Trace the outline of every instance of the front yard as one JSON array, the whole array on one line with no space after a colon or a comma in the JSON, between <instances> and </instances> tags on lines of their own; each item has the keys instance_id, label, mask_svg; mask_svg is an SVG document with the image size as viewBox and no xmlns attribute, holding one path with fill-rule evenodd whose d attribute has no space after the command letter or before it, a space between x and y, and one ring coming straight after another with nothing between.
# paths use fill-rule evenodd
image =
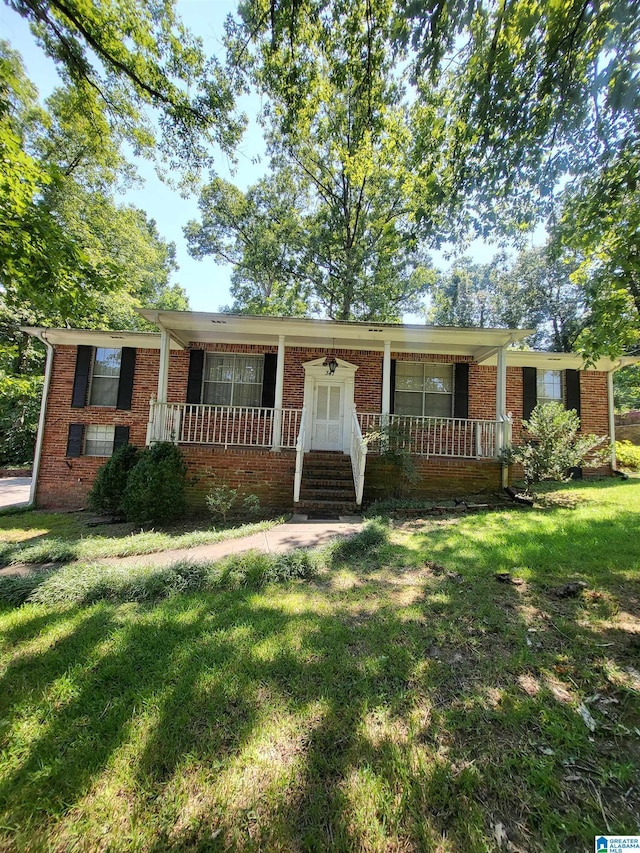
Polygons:
<instances>
[{"instance_id":1,"label":"front yard","mask_svg":"<svg viewBox=\"0 0 640 853\"><path fill-rule=\"evenodd\" d=\"M604 481L551 489L546 507L395 522L384 536L355 539L316 557L317 574L302 580L258 586L237 566L218 587L204 577L202 591L159 598L153 603L100 600L90 606L5 605L0 617L0 851L214 851L218 850L307 851L564 851L593 849L594 834L640 833L640 480ZM21 524L19 515L1 519L5 539ZM587 585L567 598L563 586L575 580ZM517 584L496 581L495 572L509 572Z\"/></svg>"}]
</instances>

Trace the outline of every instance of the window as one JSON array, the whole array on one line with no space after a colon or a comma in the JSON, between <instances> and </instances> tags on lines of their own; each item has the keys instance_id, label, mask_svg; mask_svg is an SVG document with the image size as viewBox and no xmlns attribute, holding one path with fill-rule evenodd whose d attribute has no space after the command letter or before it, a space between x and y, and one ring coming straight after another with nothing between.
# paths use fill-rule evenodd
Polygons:
<instances>
[{"instance_id":1,"label":"window","mask_svg":"<svg viewBox=\"0 0 640 853\"><path fill-rule=\"evenodd\" d=\"M115 429L114 425L86 425L85 438L84 455L89 456L101 456L110 457L113 452Z\"/></svg>"},{"instance_id":2,"label":"window","mask_svg":"<svg viewBox=\"0 0 640 853\"><path fill-rule=\"evenodd\" d=\"M538 369L536 377L537 387L537 404L543 404L553 402L564 404L562 374L562 370L548 370Z\"/></svg>"},{"instance_id":3,"label":"window","mask_svg":"<svg viewBox=\"0 0 640 853\"><path fill-rule=\"evenodd\" d=\"M264 355L254 356L235 354L206 353L204 369L202 401L206 404L226 406L248 406L257 407L261 405L264 370Z\"/></svg>"},{"instance_id":4,"label":"window","mask_svg":"<svg viewBox=\"0 0 640 853\"><path fill-rule=\"evenodd\" d=\"M415 416L451 417L453 404L453 365L404 362L398 361L396 365L396 375L394 405L395 414Z\"/></svg>"},{"instance_id":5,"label":"window","mask_svg":"<svg viewBox=\"0 0 640 853\"><path fill-rule=\"evenodd\" d=\"M117 405L122 353L122 349L110 348L96 348L94 357L89 400L90 405L114 407Z\"/></svg>"}]
</instances>

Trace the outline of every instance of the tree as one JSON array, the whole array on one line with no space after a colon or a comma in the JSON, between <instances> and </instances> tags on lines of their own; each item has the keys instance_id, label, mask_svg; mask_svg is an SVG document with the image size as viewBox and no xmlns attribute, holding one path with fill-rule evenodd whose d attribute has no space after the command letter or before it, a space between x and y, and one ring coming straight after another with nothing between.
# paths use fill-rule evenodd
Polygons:
<instances>
[{"instance_id":1,"label":"tree","mask_svg":"<svg viewBox=\"0 0 640 853\"><path fill-rule=\"evenodd\" d=\"M614 384L615 406L618 411L640 410L640 365L636 364L625 367L618 371L614 375Z\"/></svg>"},{"instance_id":2,"label":"tree","mask_svg":"<svg viewBox=\"0 0 640 853\"><path fill-rule=\"evenodd\" d=\"M317 33L328 27L358 46L362 69L360 78L345 62L337 64L344 72L328 77L346 90L352 81L383 79L399 84L400 78L379 60L393 47L395 65L410 72L415 97L408 104L410 163L403 180L403 213L419 226L418 236L429 242L458 241L497 232L517 240L540 219L553 217L562 185L566 185L568 246L577 241L577 264L587 276L575 273L590 308L592 333L580 338L584 353L621 350L632 338L628 329L637 327L634 290L635 250L624 250L630 239L637 246L634 218L639 163L630 155L638 150L640 16L637 0L617 0L606 5L573 0L562 4L530 0L413 3L371 0L357 12L368 27L365 41L353 40L349 14L340 0L254 0L242 6L245 34L256 46L255 62L275 103L276 117L288 143L305 137L309 113L319 113L312 84L325 79L320 71L308 73L304 45L324 57ZM389 102L379 98L382 91L360 86L361 104L375 105L373 119L389 116ZM598 229L599 203L605 201L607 227ZM572 201L583 199L582 216L572 217ZM331 154L315 159L322 164L337 162ZM615 247L611 238L618 232L627 235ZM368 132L377 141L375 120Z\"/></svg>"},{"instance_id":3,"label":"tree","mask_svg":"<svg viewBox=\"0 0 640 853\"><path fill-rule=\"evenodd\" d=\"M91 0L6 0L9 6L31 23L35 37L45 53L55 61L65 82L70 83L86 98L85 115L106 113L112 125L118 125L136 152L151 154L157 145L171 170L181 166L192 170L211 160L209 146L214 144L229 152L237 141L244 123L232 115L235 90L231 79L216 59L206 57L200 40L184 27L176 13L174 0L152 4L139 0L118 0L108 3Z\"/></svg>"},{"instance_id":4,"label":"tree","mask_svg":"<svg viewBox=\"0 0 640 853\"><path fill-rule=\"evenodd\" d=\"M218 263L232 264L231 293L235 301L229 310L238 313L288 315L304 316L308 312L309 284L304 277L305 227L305 209L308 203L308 193L299 187L292 172L284 168L273 172L243 193L231 183L217 177L201 190L199 202L202 222L190 221L185 229L190 254L199 260L211 255Z\"/></svg>"},{"instance_id":5,"label":"tree","mask_svg":"<svg viewBox=\"0 0 640 853\"><path fill-rule=\"evenodd\" d=\"M569 187L563 193L562 215L554 231L557 251L571 254L576 268L574 277L584 293L590 313L590 321L577 343L585 358L592 361L601 355L616 357L640 342L640 156L638 152L640 133L636 133L626 148L605 165L599 173Z\"/></svg>"},{"instance_id":6,"label":"tree","mask_svg":"<svg viewBox=\"0 0 640 853\"><path fill-rule=\"evenodd\" d=\"M405 311L416 309L428 283L422 269L428 262L417 236L406 200L410 189L408 161L410 138L402 86L395 72L390 40L392 20L390 4L337 0L322 6L307 2L295 6L296 38L287 38L289 5L285 4L270 19L263 4L241 5L241 25L230 33L231 49L237 63L247 42L254 44L249 65L253 81L269 100L263 117L271 156L293 172L298 185L305 185L311 199L305 221L307 240L303 273L319 309L334 319L396 319ZM269 19L274 27L269 38Z\"/></svg>"},{"instance_id":7,"label":"tree","mask_svg":"<svg viewBox=\"0 0 640 853\"><path fill-rule=\"evenodd\" d=\"M78 90L70 88L55 91L44 108L38 104L36 91L25 76L19 56L0 41L0 151L7 169L0 172L0 332L0 419L3 425L0 458L10 462L27 461L33 446L37 416L37 399L44 356L41 346L19 330L21 325L69 326L101 328L142 328L144 324L135 307L188 307L185 291L169 281L175 269L175 247L162 239L153 221L141 210L117 203L115 194L121 183L131 181L131 171L121 154L122 136L111 131L108 121L83 113Z\"/></svg>"},{"instance_id":8,"label":"tree","mask_svg":"<svg viewBox=\"0 0 640 853\"><path fill-rule=\"evenodd\" d=\"M548 247L524 250L511 262L501 253L490 264L474 264L469 258L462 258L454 264L448 274L439 274L431 290L432 305L428 315L430 322L440 325L453 325L487 327L530 328L535 330L527 342L532 348L559 351L571 351L587 320L584 297L580 288L571 279L576 267L566 260L555 258Z\"/></svg>"}]
</instances>

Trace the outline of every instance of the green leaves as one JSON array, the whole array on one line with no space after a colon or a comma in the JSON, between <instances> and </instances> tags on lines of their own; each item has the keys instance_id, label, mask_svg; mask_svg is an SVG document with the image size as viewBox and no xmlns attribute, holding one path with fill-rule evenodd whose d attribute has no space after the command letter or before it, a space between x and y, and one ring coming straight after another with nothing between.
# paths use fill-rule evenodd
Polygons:
<instances>
[{"instance_id":1,"label":"green leaves","mask_svg":"<svg viewBox=\"0 0 640 853\"><path fill-rule=\"evenodd\" d=\"M113 126L117 126L139 153L152 154L158 149L170 169L196 170L212 162L212 145L230 153L241 133L244 121L233 114L236 89L218 61L205 55L201 41L190 33L177 16L173 0L164 0L151 4L138 0L117 0L107 3L96 0L8 0L10 6L31 23L42 48L58 65L65 80L96 96Z\"/></svg>"}]
</instances>

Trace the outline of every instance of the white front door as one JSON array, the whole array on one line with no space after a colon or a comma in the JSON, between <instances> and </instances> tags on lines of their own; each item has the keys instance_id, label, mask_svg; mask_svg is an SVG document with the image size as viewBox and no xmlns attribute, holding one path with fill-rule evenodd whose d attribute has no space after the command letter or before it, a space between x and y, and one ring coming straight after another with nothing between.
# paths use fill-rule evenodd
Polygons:
<instances>
[{"instance_id":1,"label":"white front door","mask_svg":"<svg viewBox=\"0 0 640 853\"><path fill-rule=\"evenodd\" d=\"M312 439L312 449L319 450L328 450L339 451L343 449L343 426L344 414L343 407L344 387L342 383L317 383L315 384L314 399L314 417Z\"/></svg>"}]
</instances>

